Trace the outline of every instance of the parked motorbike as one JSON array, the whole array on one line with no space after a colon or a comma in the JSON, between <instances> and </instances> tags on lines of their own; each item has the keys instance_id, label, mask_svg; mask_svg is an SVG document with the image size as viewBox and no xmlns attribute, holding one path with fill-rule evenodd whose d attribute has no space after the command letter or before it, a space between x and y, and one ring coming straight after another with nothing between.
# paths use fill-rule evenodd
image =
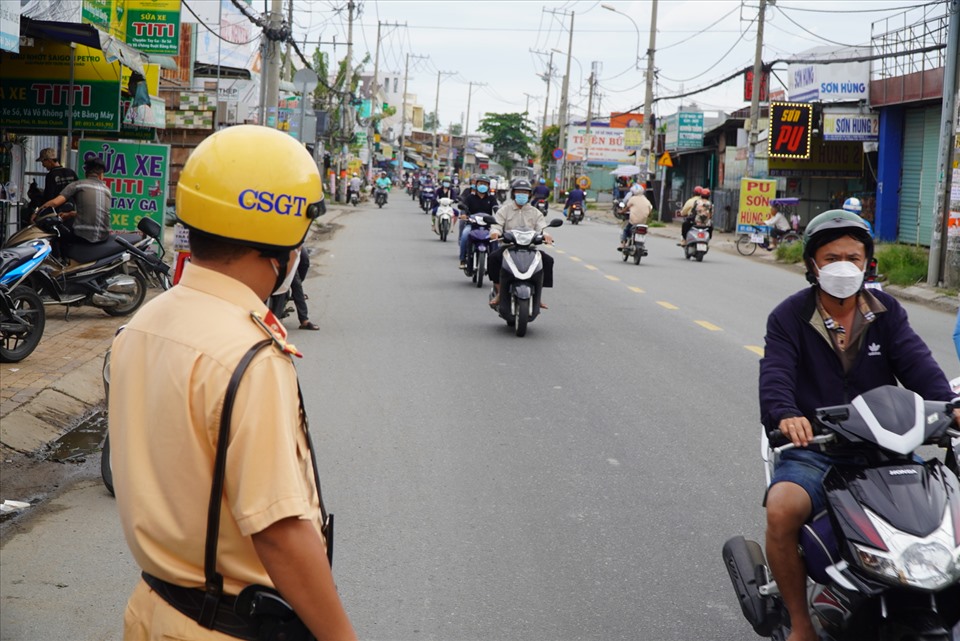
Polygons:
<instances>
[{"instance_id":1,"label":"parked motorbike","mask_svg":"<svg viewBox=\"0 0 960 641\"><path fill-rule=\"evenodd\" d=\"M649 255L645 243L648 231L648 226L644 224L633 225L633 231L629 234L625 245L617 250L621 252L623 262L633 259L635 265L639 265L643 256Z\"/></svg>"},{"instance_id":2,"label":"parked motorbike","mask_svg":"<svg viewBox=\"0 0 960 641\"><path fill-rule=\"evenodd\" d=\"M875 639L886 641L957 641L960 637L960 490L957 461L960 454L960 431L953 420L951 403L925 401L912 392L895 386L882 386L856 397L851 404L817 409L815 420L819 434L813 439L832 454L857 453L858 461L831 467L823 481L827 497L827 511L813 516L800 532L800 546L806 568L810 614L823 640L844 641ZM758 635L783 641L790 633L789 617L759 543L737 536L724 543L722 555L745 617ZM777 437L767 444L764 432L763 441L768 482L778 456L795 446ZM918 461L913 452L924 443L947 447L945 460Z\"/></svg>"},{"instance_id":3,"label":"parked motorbike","mask_svg":"<svg viewBox=\"0 0 960 641\"><path fill-rule=\"evenodd\" d=\"M49 278L38 277L36 271L31 277L31 284L46 304L73 306L92 306L102 309L111 316L125 316L138 309L146 297L147 283L144 273L155 268L140 257L133 254L117 238L122 238L145 252L156 238L135 233L115 235L102 242L90 245L71 245L60 259L48 256L41 269ZM8 240L6 247L15 247L42 238L52 243L60 234L61 219L54 213L38 218L35 224L20 230Z\"/></svg>"},{"instance_id":4,"label":"parked motorbike","mask_svg":"<svg viewBox=\"0 0 960 641\"><path fill-rule=\"evenodd\" d=\"M491 250L491 246L489 225L496 220L492 216L479 214L469 216L468 220L471 227L469 234L471 251L467 254L467 262L463 272L471 278L478 288L482 287L485 273L487 256Z\"/></svg>"},{"instance_id":5,"label":"parked motorbike","mask_svg":"<svg viewBox=\"0 0 960 641\"><path fill-rule=\"evenodd\" d=\"M379 208L382 208L387 201L387 192L384 188L380 187L376 187L374 195L375 202Z\"/></svg>"},{"instance_id":6,"label":"parked motorbike","mask_svg":"<svg viewBox=\"0 0 960 641\"><path fill-rule=\"evenodd\" d=\"M583 221L584 213L583 204L579 202L576 202L571 204L568 210L567 220L572 224L576 225Z\"/></svg>"},{"instance_id":7,"label":"parked motorbike","mask_svg":"<svg viewBox=\"0 0 960 641\"><path fill-rule=\"evenodd\" d=\"M434 227L439 234L441 241L445 242L449 234L456 211L453 206L453 200L447 197L439 199L437 211L434 217Z\"/></svg>"},{"instance_id":8,"label":"parked motorbike","mask_svg":"<svg viewBox=\"0 0 960 641\"><path fill-rule=\"evenodd\" d=\"M436 189L432 186L422 186L420 193L420 206L425 214L431 211Z\"/></svg>"},{"instance_id":9,"label":"parked motorbike","mask_svg":"<svg viewBox=\"0 0 960 641\"><path fill-rule=\"evenodd\" d=\"M50 244L46 239L38 239L19 246L0 250L0 362L9 363L21 361L33 352L41 340L45 324L45 311L41 298L30 285L30 278L52 251ZM40 277L46 277L41 271Z\"/></svg>"},{"instance_id":10,"label":"parked motorbike","mask_svg":"<svg viewBox=\"0 0 960 641\"><path fill-rule=\"evenodd\" d=\"M701 262L708 251L710 239L710 228L709 221L704 217L698 216L693 225L689 230L686 237L686 243L683 247L684 253L686 259L694 258L697 262Z\"/></svg>"},{"instance_id":11,"label":"parked motorbike","mask_svg":"<svg viewBox=\"0 0 960 641\"><path fill-rule=\"evenodd\" d=\"M515 332L516 336L521 337L525 335L528 323L539 317L542 289L543 265L539 249L535 248L544 242L543 234L532 230L516 230L505 231L503 238L504 248L502 256L501 285L510 279L509 289L501 288L500 302L496 311ZM550 221L547 227L560 227L564 221L558 218ZM489 225L497 221L491 216L485 216ZM490 300L496 295L496 289L491 289ZM509 272L510 278L503 278Z\"/></svg>"},{"instance_id":12,"label":"parked motorbike","mask_svg":"<svg viewBox=\"0 0 960 641\"><path fill-rule=\"evenodd\" d=\"M170 276L170 266L163 261L165 251L159 239L161 227L153 218L142 217L137 225L137 229L146 236L135 244L122 235L114 236L115 240L129 251L137 261L138 266L150 285L165 291L172 287L172 280Z\"/></svg>"}]
</instances>

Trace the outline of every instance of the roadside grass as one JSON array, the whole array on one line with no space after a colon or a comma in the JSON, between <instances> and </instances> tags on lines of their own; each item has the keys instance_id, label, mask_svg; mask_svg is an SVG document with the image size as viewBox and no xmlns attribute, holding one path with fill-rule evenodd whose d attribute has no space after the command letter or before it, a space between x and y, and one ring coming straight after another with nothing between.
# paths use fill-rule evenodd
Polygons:
<instances>
[{"instance_id":1,"label":"roadside grass","mask_svg":"<svg viewBox=\"0 0 960 641\"><path fill-rule=\"evenodd\" d=\"M802 243L798 242L786 244L781 244L776 247L775 252L776 258L778 261L790 264L798 263L802 261L803 247Z\"/></svg>"},{"instance_id":2,"label":"roadside grass","mask_svg":"<svg viewBox=\"0 0 960 641\"><path fill-rule=\"evenodd\" d=\"M875 252L878 262L878 271L886 281L894 285L907 286L913 285L926 279L928 267L929 252L927 248L901 244L878 244Z\"/></svg>"}]
</instances>

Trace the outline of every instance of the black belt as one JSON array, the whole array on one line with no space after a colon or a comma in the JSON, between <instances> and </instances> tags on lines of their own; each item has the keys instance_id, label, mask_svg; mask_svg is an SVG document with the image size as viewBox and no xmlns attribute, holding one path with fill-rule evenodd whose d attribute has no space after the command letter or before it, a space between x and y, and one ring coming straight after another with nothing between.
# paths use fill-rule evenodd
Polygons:
<instances>
[{"instance_id":1,"label":"black belt","mask_svg":"<svg viewBox=\"0 0 960 641\"><path fill-rule=\"evenodd\" d=\"M151 575L146 572L142 572L142 578L162 599L179 612L199 624L200 613L204 602L205 590L198 588L188 588L172 584ZM223 594L220 597L212 623L211 629L233 637L247 641L258 641L257 633L252 626L234 611L235 597Z\"/></svg>"}]
</instances>

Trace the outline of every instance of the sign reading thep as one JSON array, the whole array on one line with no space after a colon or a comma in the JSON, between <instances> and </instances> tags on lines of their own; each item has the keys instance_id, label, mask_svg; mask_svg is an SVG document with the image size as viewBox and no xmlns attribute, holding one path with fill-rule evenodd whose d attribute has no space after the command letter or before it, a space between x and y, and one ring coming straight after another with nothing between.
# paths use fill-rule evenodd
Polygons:
<instances>
[{"instance_id":1,"label":"sign reading thep","mask_svg":"<svg viewBox=\"0 0 960 641\"><path fill-rule=\"evenodd\" d=\"M810 155L811 132L813 116L813 105L804 103L771 102L769 107L770 123L768 138L768 149L770 158L808 159Z\"/></svg>"}]
</instances>

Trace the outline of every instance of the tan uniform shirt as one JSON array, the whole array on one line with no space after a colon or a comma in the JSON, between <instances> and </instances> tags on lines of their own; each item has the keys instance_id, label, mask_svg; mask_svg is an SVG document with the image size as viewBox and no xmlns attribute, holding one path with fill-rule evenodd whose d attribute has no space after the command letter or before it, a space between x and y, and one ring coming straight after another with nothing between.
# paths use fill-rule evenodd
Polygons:
<instances>
[{"instance_id":1,"label":"tan uniform shirt","mask_svg":"<svg viewBox=\"0 0 960 641\"><path fill-rule=\"evenodd\" d=\"M547 228L547 222L543 214L536 208L528 204L519 208L514 200L508 199L494 214L498 224L491 225L491 231L497 231L502 237L504 230L529 229L541 232Z\"/></svg>"},{"instance_id":2,"label":"tan uniform shirt","mask_svg":"<svg viewBox=\"0 0 960 641\"><path fill-rule=\"evenodd\" d=\"M684 203L681 209L681 215L684 217L688 216L692 210L695 204L700 200L700 196L693 196Z\"/></svg>"},{"instance_id":3,"label":"tan uniform shirt","mask_svg":"<svg viewBox=\"0 0 960 641\"><path fill-rule=\"evenodd\" d=\"M630 198L627 204L629 211L629 224L633 225L646 224L652 211L652 206L648 199L642 194L636 194Z\"/></svg>"},{"instance_id":4,"label":"tan uniform shirt","mask_svg":"<svg viewBox=\"0 0 960 641\"><path fill-rule=\"evenodd\" d=\"M222 403L229 378L246 350L268 336L250 317L251 310L266 315L267 309L253 291L239 281L195 265L187 266L180 284L146 304L114 341L111 363L111 383L109 403L111 455L119 513L127 542L140 568L162 579L188 588L204 585L204 548L208 506ZM309 520L320 531L319 505L306 438L299 422L296 372L289 356L270 346L257 355L243 377L233 411L222 504L217 567L224 577L224 592L234 595L249 583L272 584L253 547L251 535L288 516Z\"/></svg>"}]
</instances>

